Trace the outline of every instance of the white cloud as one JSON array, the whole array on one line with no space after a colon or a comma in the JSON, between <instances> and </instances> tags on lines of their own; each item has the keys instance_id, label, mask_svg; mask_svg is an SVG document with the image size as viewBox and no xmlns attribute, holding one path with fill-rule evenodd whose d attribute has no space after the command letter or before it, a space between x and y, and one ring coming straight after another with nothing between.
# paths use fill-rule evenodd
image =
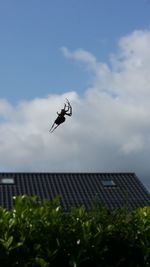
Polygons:
<instances>
[{"instance_id":1,"label":"white cloud","mask_svg":"<svg viewBox=\"0 0 150 267\"><path fill-rule=\"evenodd\" d=\"M64 55L68 58L69 58L82 61L89 64L90 66L92 65L96 65L96 57L94 56L90 53L89 52L82 49L79 49L73 52L70 52L68 48L64 47L61 48L61 49Z\"/></svg>"},{"instance_id":2,"label":"white cloud","mask_svg":"<svg viewBox=\"0 0 150 267\"><path fill-rule=\"evenodd\" d=\"M93 76L93 81L90 87L85 92L84 97L78 96L76 92L67 92L61 95L50 95L42 99L34 99L29 102L22 102L15 107L3 100L0 101L0 114L1 118L0 129L0 160L1 168L5 170L18 171L133 171L143 177L144 183L148 185L148 177L150 172L150 168L148 163L150 151L150 126L149 122L150 114L149 97L150 99L150 77L149 73L150 67L150 31L136 31L129 35L120 39L118 53L110 56L110 64L98 62L95 56L85 50L81 49L71 52L68 48L62 47L63 54L68 58L83 62ZM66 122L62 125L52 134L49 133L49 129L56 116L56 112L60 110L64 103L66 96L73 105L73 117L66 117Z\"/></svg>"},{"instance_id":3,"label":"white cloud","mask_svg":"<svg viewBox=\"0 0 150 267\"><path fill-rule=\"evenodd\" d=\"M85 63L86 63L86 67L91 71L92 71L96 72L97 70L97 64L98 64L95 56L90 53L89 52L82 49L79 49L73 52L70 52L68 48L66 47L62 47L61 50L66 58L71 59Z\"/></svg>"}]
</instances>

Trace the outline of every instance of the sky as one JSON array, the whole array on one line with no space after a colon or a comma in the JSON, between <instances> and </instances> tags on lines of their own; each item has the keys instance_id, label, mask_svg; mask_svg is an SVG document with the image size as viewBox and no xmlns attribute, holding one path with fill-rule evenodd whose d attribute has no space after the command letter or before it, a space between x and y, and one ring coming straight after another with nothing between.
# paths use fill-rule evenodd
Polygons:
<instances>
[{"instance_id":1,"label":"sky","mask_svg":"<svg viewBox=\"0 0 150 267\"><path fill-rule=\"evenodd\" d=\"M150 0L144 0L25 0L0 0L0 171L42 171L57 172L61 171L110 172L135 172L150 192L150 166L149 162L150 150L150 73ZM67 117L65 123L58 127L55 132L49 134L49 129L56 118L58 112L63 106L66 98L68 98L73 108L73 117Z\"/></svg>"}]
</instances>

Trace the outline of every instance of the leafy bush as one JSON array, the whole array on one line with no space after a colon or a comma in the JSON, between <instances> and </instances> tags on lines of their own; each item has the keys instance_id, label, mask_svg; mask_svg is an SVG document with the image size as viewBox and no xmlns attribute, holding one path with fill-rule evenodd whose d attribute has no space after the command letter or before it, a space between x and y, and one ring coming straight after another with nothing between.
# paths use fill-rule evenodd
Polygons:
<instances>
[{"instance_id":1,"label":"leafy bush","mask_svg":"<svg viewBox=\"0 0 150 267\"><path fill-rule=\"evenodd\" d=\"M0 207L0 266L41 267L57 266L72 267L83 267L87 266L100 267L150 267L150 207L136 209L129 213L126 208L115 210L111 212L104 208L96 206L88 212L84 207L71 209L68 213L63 212L58 199L51 201L47 200L40 202L37 197L30 197L23 195L14 198L14 208L9 211Z\"/></svg>"}]
</instances>

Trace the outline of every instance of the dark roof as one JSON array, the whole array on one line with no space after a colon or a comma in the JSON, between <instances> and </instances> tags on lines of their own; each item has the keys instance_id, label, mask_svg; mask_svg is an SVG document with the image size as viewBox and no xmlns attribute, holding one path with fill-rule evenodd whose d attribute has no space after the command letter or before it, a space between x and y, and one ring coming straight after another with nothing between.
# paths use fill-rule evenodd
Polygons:
<instances>
[{"instance_id":1,"label":"dark roof","mask_svg":"<svg viewBox=\"0 0 150 267\"><path fill-rule=\"evenodd\" d=\"M10 173L0 173L0 206L10 209L13 205L13 196L25 194L30 195L37 195L41 200L46 198L53 199L60 194L60 201L64 210L67 210L69 207L83 205L88 209L94 199L103 205L107 206L109 209L116 208L120 207L128 203L129 208L141 207L145 206L150 205L150 195L138 178L134 173L17 173Z\"/></svg>"}]
</instances>

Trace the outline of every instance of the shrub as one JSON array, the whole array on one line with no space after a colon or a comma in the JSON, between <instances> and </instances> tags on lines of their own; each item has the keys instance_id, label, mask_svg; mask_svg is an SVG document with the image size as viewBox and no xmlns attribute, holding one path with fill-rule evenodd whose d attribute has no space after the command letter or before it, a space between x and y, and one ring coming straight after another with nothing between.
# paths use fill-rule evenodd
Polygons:
<instances>
[{"instance_id":1,"label":"shrub","mask_svg":"<svg viewBox=\"0 0 150 267\"><path fill-rule=\"evenodd\" d=\"M0 262L1 266L40 267L58 266L73 267L83 267L87 266L100 267L150 267L150 207L136 209L129 213L125 208L120 209L110 212L105 208L96 206L89 211L82 207L73 209L66 213L62 209L58 199L52 201L46 200L40 202L37 197L29 197L25 195L16 197L15 196L13 209L9 211L0 207Z\"/></svg>"}]
</instances>

